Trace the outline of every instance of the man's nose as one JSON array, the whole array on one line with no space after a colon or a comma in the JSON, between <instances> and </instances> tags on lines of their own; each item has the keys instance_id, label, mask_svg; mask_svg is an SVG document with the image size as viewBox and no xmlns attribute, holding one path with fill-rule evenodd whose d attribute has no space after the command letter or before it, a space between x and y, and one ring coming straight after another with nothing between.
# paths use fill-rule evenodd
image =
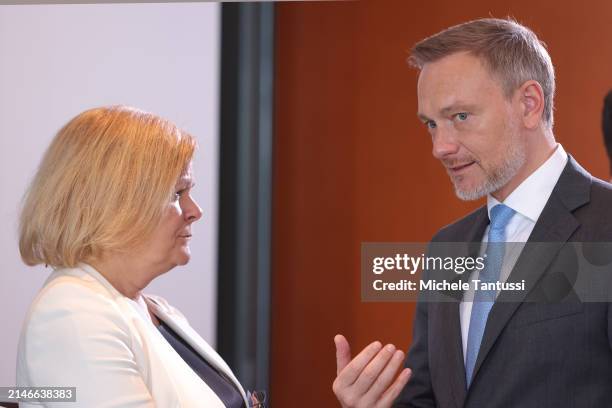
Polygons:
<instances>
[{"instance_id":1,"label":"man's nose","mask_svg":"<svg viewBox=\"0 0 612 408\"><path fill-rule=\"evenodd\" d=\"M438 159L442 159L449 155L452 155L457 153L459 149L459 144L457 141L455 136L450 131L446 130L441 127L438 127L432 138L433 146L432 153L434 157Z\"/></svg>"}]
</instances>

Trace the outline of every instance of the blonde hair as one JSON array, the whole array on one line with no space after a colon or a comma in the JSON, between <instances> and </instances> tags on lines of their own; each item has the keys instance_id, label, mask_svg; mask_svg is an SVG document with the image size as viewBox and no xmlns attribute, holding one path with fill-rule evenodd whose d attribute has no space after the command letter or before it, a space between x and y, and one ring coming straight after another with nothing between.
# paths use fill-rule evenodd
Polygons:
<instances>
[{"instance_id":1,"label":"blonde hair","mask_svg":"<svg viewBox=\"0 0 612 408\"><path fill-rule=\"evenodd\" d=\"M19 230L19 247L22 259L28 265L45 264L57 267L72 267L81 262L90 262L99 258L108 251L126 251L144 243L158 223L173 194L176 182L191 162L196 145L195 139L169 121L152 114L124 106L112 106L88 110L75 117L58 132L45 154L34 178L24 197Z\"/></svg>"},{"instance_id":2,"label":"blonde hair","mask_svg":"<svg viewBox=\"0 0 612 408\"><path fill-rule=\"evenodd\" d=\"M539 40L533 31L511 19L484 18L467 22L448 28L417 43L413 48L408 61L414 67L422 69L425 64L436 61L453 53L465 51L481 58L490 71L499 78L507 97L511 96L515 90L528 80L535 80L542 86L544 97L544 109L543 120L550 129L553 125L553 108L555 88L555 76L553 64L544 43Z\"/></svg>"}]
</instances>

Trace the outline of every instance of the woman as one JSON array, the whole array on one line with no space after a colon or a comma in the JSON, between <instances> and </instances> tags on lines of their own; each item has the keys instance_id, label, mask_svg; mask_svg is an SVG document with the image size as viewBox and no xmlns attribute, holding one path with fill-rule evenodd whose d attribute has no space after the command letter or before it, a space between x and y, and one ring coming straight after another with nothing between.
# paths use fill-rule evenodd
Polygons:
<instances>
[{"instance_id":1,"label":"woman","mask_svg":"<svg viewBox=\"0 0 612 408\"><path fill-rule=\"evenodd\" d=\"M40 387L57 386L76 387L76 402L65 403L71 407L249 407L244 390L222 358L193 330L183 315L161 298L141 293L152 279L190 260L191 225L202 217L201 210L190 194L193 187L191 163L196 143L193 137L163 118L128 107L117 106L94 109L81 113L61 129L52 142L26 195L20 221L20 250L23 261L28 265L47 264L55 269L33 302L24 322L19 345L17 367L17 386Z\"/></svg>"}]
</instances>

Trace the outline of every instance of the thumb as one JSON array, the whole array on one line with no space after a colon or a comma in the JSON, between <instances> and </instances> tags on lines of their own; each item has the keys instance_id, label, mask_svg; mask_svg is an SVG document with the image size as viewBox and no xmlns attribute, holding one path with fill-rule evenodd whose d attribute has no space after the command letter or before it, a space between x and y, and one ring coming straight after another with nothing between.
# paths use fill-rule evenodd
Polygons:
<instances>
[{"instance_id":1,"label":"thumb","mask_svg":"<svg viewBox=\"0 0 612 408\"><path fill-rule=\"evenodd\" d=\"M343 335L339 334L335 336L334 341L336 348L337 371L337 375L346 367L351 360L350 346L346 338Z\"/></svg>"}]
</instances>

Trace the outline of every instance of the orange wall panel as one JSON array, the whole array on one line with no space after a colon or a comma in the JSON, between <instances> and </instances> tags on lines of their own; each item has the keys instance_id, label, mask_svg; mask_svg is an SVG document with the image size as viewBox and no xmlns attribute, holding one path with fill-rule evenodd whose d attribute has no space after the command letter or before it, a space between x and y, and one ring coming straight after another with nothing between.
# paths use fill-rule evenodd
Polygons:
<instances>
[{"instance_id":1,"label":"orange wall panel","mask_svg":"<svg viewBox=\"0 0 612 408\"><path fill-rule=\"evenodd\" d=\"M554 132L567 151L595 175L607 179L607 161L601 140L600 119L603 96L612 85L612 52L610 26L612 3L605 0L582 3L516 0L509 2L474 1L467 3L447 2L374 1L314 2L289 2L276 4L276 45L273 252L271 399L275 407L338 406L330 389L335 375L334 334L344 333L356 352L375 339L393 343L405 349L410 344L414 303L362 303L360 299L359 264L361 242L375 241L427 241L440 228L483 203L458 201L442 166L431 156L431 140L416 116L416 72L405 63L411 46L417 41L448 26L479 17L511 15L534 30L547 44L557 71L556 123Z\"/></svg>"}]
</instances>

